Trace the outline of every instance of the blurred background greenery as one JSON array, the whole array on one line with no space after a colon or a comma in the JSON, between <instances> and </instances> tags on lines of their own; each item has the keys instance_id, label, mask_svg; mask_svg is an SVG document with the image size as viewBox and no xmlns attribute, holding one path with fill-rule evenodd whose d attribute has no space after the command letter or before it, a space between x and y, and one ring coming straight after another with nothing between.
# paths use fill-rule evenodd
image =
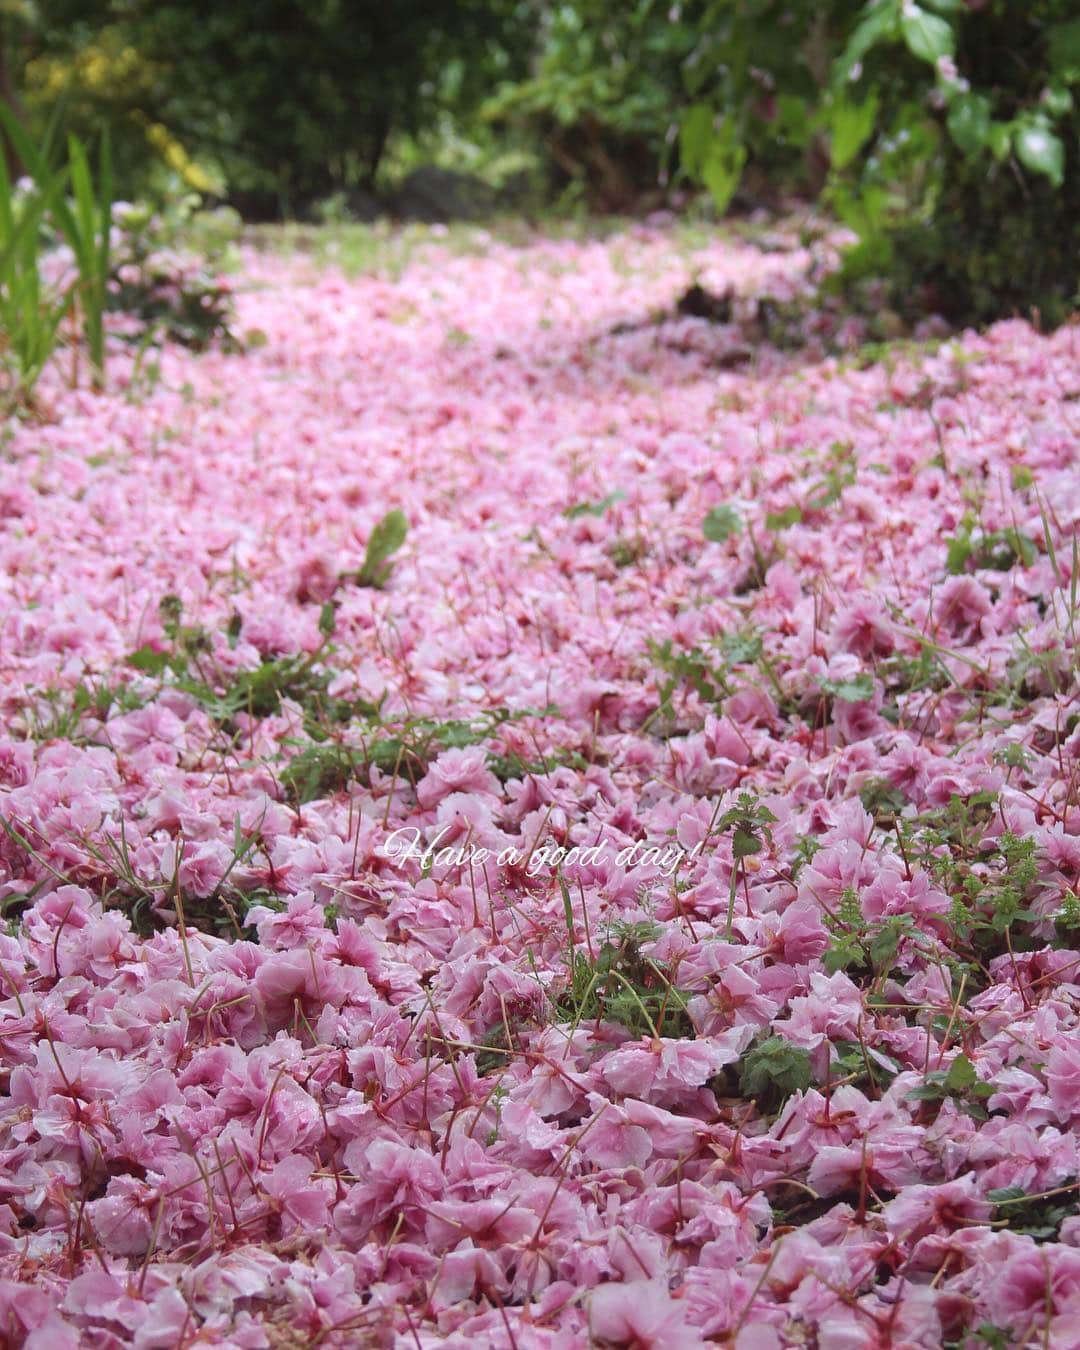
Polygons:
<instances>
[{"instance_id":1,"label":"blurred background greenery","mask_svg":"<svg viewBox=\"0 0 1080 1350\"><path fill-rule=\"evenodd\" d=\"M1037 310L1044 322L1059 322L1072 310L1080 277L1080 120L1074 95L1080 80L1080 20L1076 0L481 0L187 0L0 0L0 91L29 137L40 140L50 123L92 147L108 129L117 195L156 203L196 191L206 204L228 203L250 221L399 217L433 219L550 211L641 212L701 194L716 215L809 200L851 229L858 240L845 256L839 284L883 276L897 306L930 308L959 321ZM13 183L27 167L9 138L8 167Z\"/></svg>"}]
</instances>

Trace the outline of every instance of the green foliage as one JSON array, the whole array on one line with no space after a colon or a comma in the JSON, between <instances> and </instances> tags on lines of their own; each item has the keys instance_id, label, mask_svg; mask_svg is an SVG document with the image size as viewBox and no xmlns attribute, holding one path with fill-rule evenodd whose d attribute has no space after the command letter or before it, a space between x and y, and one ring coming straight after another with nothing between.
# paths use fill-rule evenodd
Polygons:
<instances>
[{"instance_id":1,"label":"green foliage","mask_svg":"<svg viewBox=\"0 0 1080 1350\"><path fill-rule=\"evenodd\" d=\"M168 645L147 644L128 655L126 664L142 673L168 683L191 696L220 727L231 732L240 712L259 719L279 713L284 699L301 705L306 731L316 739L325 739L335 725L376 714L376 707L364 700L341 700L326 693L334 674L324 664L333 630L332 622L320 623L324 642L313 652L263 658L257 667L235 671L221 669L213 659L211 634L200 626L185 626L180 598L171 594L160 601L159 612ZM225 633L233 647L241 631L239 616L234 616ZM333 619L333 607L325 608L322 617Z\"/></svg>"},{"instance_id":2,"label":"green foliage","mask_svg":"<svg viewBox=\"0 0 1080 1350\"><path fill-rule=\"evenodd\" d=\"M626 494L620 490L615 490L599 501L593 502L584 501L575 504L565 509L563 515L568 519L574 520L586 516L602 517L609 509L620 501L625 499Z\"/></svg>"},{"instance_id":3,"label":"green foliage","mask_svg":"<svg viewBox=\"0 0 1080 1350\"><path fill-rule=\"evenodd\" d=\"M964 1053L960 1053L953 1060L948 1070L937 1070L927 1074L923 1085L910 1091L907 1095L911 1100L930 1103L935 1108L947 1099L952 1099L961 1111L979 1121L989 1119L984 1103L996 1090L995 1085L979 1080L975 1067Z\"/></svg>"},{"instance_id":4,"label":"green foliage","mask_svg":"<svg viewBox=\"0 0 1080 1350\"><path fill-rule=\"evenodd\" d=\"M743 53L768 5L706 6L707 17L730 50L721 100L689 102L682 133L683 168L712 191L720 210L731 202L745 154L770 127L782 139L781 100L801 100L803 124L828 139L831 173L826 195L835 212L860 238L845 257L841 283L887 273L896 307L931 306L954 317L983 319L1035 305L1051 323L1062 320L1080 285L1080 115L1073 89L1080 81L1080 29L1071 0L1044 0L1021 6L998 0L974 5L871 0L858 6L834 0L824 4L789 6L787 32L774 57L744 63ZM762 69L772 91L764 129L760 123ZM812 16L817 45L811 62L801 39Z\"/></svg>"},{"instance_id":5,"label":"green foliage","mask_svg":"<svg viewBox=\"0 0 1080 1350\"><path fill-rule=\"evenodd\" d=\"M739 793L735 805L717 819L714 828L718 834L731 833L733 863L731 873L725 933L725 939L730 942L733 936L734 913L738 881L741 872L745 876L744 860L761 852L772 839L770 825L776 822L777 817L750 792Z\"/></svg>"},{"instance_id":6,"label":"green foliage","mask_svg":"<svg viewBox=\"0 0 1080 1350\"><path fill-rule=\"evenodd\" d=\"M364 561L355 578L357 585L378 588L384 587L393 571L393 565L389 560L404 544L408 529L407 519L401 509L394 509L386 514L375 526L369 538Z\"/></svg>"},{"instance_id":7,"label":"green foliage","mask_svg":"<svg viewBox=\"0 0 1080 1350\"><path fill-rule=\"evenodd\" d=\"M804 492L800 501L778 511L766 513L765 524L767 529L775 535L794 525L802 523L826 511L839 501L845 489L856 481L857 473L851 443L836 441L830 445L822 463L820 476L815 478ZM774 549L772 557L759 559L759 568L763 568L778 556L778 552Z\"/></svg>"},{"instance_id":8,"label":"green foliage","mask_svg":"<svg viewBox=\"0 0 1080 1350\"><path fill-rule=\"evenodd\" d=\"M731 831L733 857L737 860L759 853L771 839L770 825L776 822L777 817L751 793L745 792L739 794L735 805L718 818L713 829L722 834Z\"/></svg>"},{"instance_id":9,"label":"green foliage","mask_svg":"<svg viewBox=\"0 0 1080 1350\"><path fill-rule=\"evenodd\" d=\"M150 167L167 162L172 180L225 180L230 196L246 213L265 218L305 209L335 192L372 185L391 139L435 126L441 116L474 108L499 79L524 76L534 18L515 0L360 0L345 5L328 0L253 0L241 5L221 5L209 0L159 3L155 0L50 0L24 9L23 42L30 56L24 100L31 108L46 102L55 86L68 88L70 123L79 128L109 124L123 148L124 190L130 196L146 184Z\"/></svg>"},{"instance_id":10,"label":"green foliage","mask_svg":"<svg viewBox=\"0 0 1080 1350\"><path fill-rule=\"evenodd\" d=\"M879 107L879 99L873 91L862 104L840 97L835 100L831 112L830 158L832 167L837 170L843 170L849 166L872 135Z\"/></svg>"},{"instance_id":11,"label":"green foliage","mask_svg":"<svg viewBox=\"0 0 1080 1350\"><path fill-rule=\"evenodd\" d=\"M792 505L780 511L767 513L765 519L766 528L773 533L777 533L803 521L803 509L797 505Z\"/></svg>"},{"instance_id":12,"label":"green foliage","mask_svg":"<svg viewBox=\"0 0 1080 1350\"><path fill-rule=\"evenodd\" d=\"M983 1322L975 1330L973 1334L990 1350L1011 1350L1015 1343L1014 1338L1010 1330L997 1327L988 1322Z\"/></svg>"},{"instance_id":13,"label":"green foliage","mask_svg":"<svg viewBox=\"0 0 1080 1350\"><path fill-rule=\"evenodd\" d=\"M133 206L116 213L117 240L106 307L123 313L138 321L128 340L147 345L153 341L169 340L200 352L219 338L227 349L235 350L240 345L232 331L233 305L231 294L218 273L238 228L238 220L232 212L198 213L198 199L189 193L158 213L145 206ZM197 254L190 251L189 242L199 250Z\"/></svg>"},{"instance_id":14,"label":"green foliage","mask_svg":"<svg viewBox=\"0 0 1080 1350\"><path fill-rule=\"evenodd\" d=\"M96 723L104 722L113 711L128 712L144 706L146 700L131 684L121 680L114 682L87 676L69 690L47 690L42 692L40 700L29 703L27 713L28 733L32 739L46 743L57 739L79 745L95 743L97 727L92 734L85 725L88 718Z\"/></svg>"},{"instance_id":15,"label":"green foliage","mask_svg":"<svg viewBox=\"0 0 1080 1350\"><path fill-rule=\"evenodd\" d=\"M864 1091L877 1095L888 1086L900 1070L900 1064L879 1052L872 1055L858 1042L840 1040L832 1043L832 1047L837 1055L832 1068L846 1081Z\"/></svg>"},{"instance_id":16,"label":"green foliage","mask_svg":"<svg viewBox=\"0 0 1080 1350\"><path fill-rule=\"evenodd\" d=\"M887 779L875 778L868 781L859 791L859 797L863 806L875 819L875 823L890 829L907 804L907 799L901 790L891 785Z\"/></svg>"},{"instance_id":17,"label":"green foliage","mask_svg":"<svg viewBox=\"0 0 1080 1350\"><path fill-rule=\"evenodd\" d=\"M1056 927L1066 940L1066 944L1075 946L1078 933L1080 929L1080 897L1069 891L1063 898L1061 910L1055 919Z\"/></svg>"},{"instance_id":18,"label":"green foliage","mask_svg":"<svg viewBox=\"0 0 1080 1350\"><path fill-rule=\"evenodd\" d=\"M561 765L565 765L583 773L588 767L588 761L578 750L561 750L551 754L539 755L528 760L516 751L497 753L488 751L487 766L499 781L504 783L512 779L522 779L528 776L540 776L548 774Z\"/></svg>"},{"instance_id":19,"label":"green foliage","mask_svg":"<svg viewBox=\"0 0 1080 1350\"><path fill-rule=\"evenodd\" d=\"M112 167L109 136L106 130L100 141L99 164L95 183L87 155L80 141L73 135L68 137L69 167L73 198L71 209L58 197L53 201L53 214L65 240L75 256L79 275L77 294L82 315L84 332L97 386L103 388L105 377L105 341L103 325L110 269L111 212L113 197Z\"/></svg>"},{"instance_id":20,"label":"green foliage","mask_svg":"<svg viewBox=\"0 0 1080 1350\"><path fill-rule=\"evenodd\" d=\"M813 1080L809 1051L781 1037L772 1036L747 1049L738 1063L737 1070L740 1091L743 1097L754 1100L763 1113L777 1111L792 1094L808 1090Z\"/></svg>"},{"instance_id":21,"label":"green foliage","mask_svg":"<svg viewBox=\"0 0 1080 1350\"><path fill-rule=\"evenodd\" d=\"M658 713L669 718L674 717L673 695L685 680L704 702L716 704L730 692L726 670L717 666L697 647L683 651L676 651L670 638L661 643L649 640L649 650L655 664L671 677L661 684Z\"/></svg>"},{"instance_id":22,"label":"green foliage","mask_svg":"<svg viewBox=\"0 0 1080 1350\"><path fill-rule=\"evenodd\" d=\"M350 780L369 783L372 767L389 776L398 776L415 784L442 750L485 744L504 723L538 715L557 715L553 706L540 713L533 709L509 710L502 708L488 710L471 719L438 720L427 717L414 717L392 722L383 721L377 709L362 701L331 700L329 708L321 694L305 717L305 728L313 740L304 744L281 773L281 780L291 796L303 804L344 788ZM529 766L515 756L489 755L489 766L504 778L532 771L545 774L558 762L584 762L568 754L564 761L551 760ZM352 739L348 744L333 739L337 727L348 724Z\"/></svg>"},{"instance_id":23,"label":"green foliage","mask_svg":"<svg viewBox=\"0 0 1080 1350\"><path fill-rule=\"evenodd\" d=\"M575 1025L585 1022L613 1021L625 1026L636 1036L690 1038L695 1032L686 1011L686 998L673 984L671 975L642 951L642 947L660 936L659 926L649 921L634 923L618 922L596 954L569 946L567 984L555 1001L555 1011L560 1020ZM568 890L562 886L569 935L573 930L573 919Z\"/></svg>"},{"instance_id":24,"label":"green foliage","mask_svg":"<svg viewBox=\"0 0 1080 1350\"><path fill-rule=\"evenodd\" d=\"M977 984L987 962L1004 952L1036 948L1045 944L1045 938L1034 936L1033 926L1053 922L1053 916L1041 915L1028 906L1038 884L1037 840L1033 837L1019 837L1007 832L996 840L986 839L986 830L996 799L993 793L981 792L962 798L954 796L947 805L915 816L903 815L889 819L888 825L897 831L904 864L925 870L952 900L947 919L951 932L949 946L956 955L957 968L967 969L970 984ZM1020 756L1006 754L1004 758L1020 763Z\"/></svg>"},{"instance_id":25,"label":"green foliage","mask_svg":"<svg viewBox=\"0 0 1080 1350\"><path fill-rule=\"evenodd\" d=\"M1013 1232L1031 1237L1037 1242L1057 1241L1062 1222L1067 1218L1075 1216L1078 1212L1078 1190L1076 1181L1068 1181L1048 1192L1029 1194L1022 1187L1014 1186L991 1189L986 1197L995 1207L994 1219L1003 1223Z\"/></svg>"},{"instance_id":26,"label":"green foliage","mask_svg":"<svg viewBox=\"0 0 1080 1350\"><path fill-rule=\"evenodd\" d=\"M670 719L675 716L674 695L684 684L688 684L703 702L716 705L735 690L730 676L736 666L759 660L763 651L760 637L754 632L724 634L710 643L711 651L698 647L677 651L670 638L660 643L648 639L647 646L653 663L670 677L660 685L658 710L654 715Z\"/></svg>"},{"instance_id":27,"label":"green foliage","mask_svg":"<svg viewBox=\"0 0 1080 1350\"><path fill-rule=\"evenodd\" d=\"M280 775L280 780L289 797L302 805L328 796L345 788L349 782L358 777L359 753L349 746L330 741L310 743L285 766Z\"/></svg>"},{"instance_id":28,"label":"green foliage","mask_svg":"<svg viewBox=\"0 0 1080 1350\"><path fill-rule=\"evenodd\" d=\"M742 530L742 520L736 509L729 505L721 505L711 509L706 516L703 525L703 535L709 542L724 542Z\"/></svg>"},{"instance_id":29,"label":"green foliage","mask_svg":"<svg viewBox=\"0 0 1080 1350\"><path fill-rule=\"evenodd\" d=\"M606 0L569 0L565 3L539 6L532 12L540 19L531 33L534 54L528 76L505 84L486 104L487 118L541 146L556 185L568 185L586 194L591 205L607 209L626 209L641 191L655 187L660 172L671 160L670 138L681 109L693 95L685 75L703 38L700 4L674 8L654 0L629 0L614 6Z\"/></svg>"},{"instance_id":30,"label":"green foliage","mask_svg":"<svg viewBox=\"0 0 1080 1350\"><path fill-rule=\"evenodd\" d=\"M827 916L826 922L833 934L833 941L822 957L824 967L830 974L842 970L854 975L865 973L868 980L873 982L888 974L894 966L902 940L916 940L919 931L912 915L895 915L874 921L864 920L856 893L849 889L844 892L836 914Z\"/></svg>"},{"instance_id":31,"label":"green foliage","mask_svg":"<svg viewBox=\"0 0 1080 1350\"><path fill-rule=\"evenodd\" d=\"M951 920L959 935L970 937L980 952L988 956L997 954L1004 942L1011 946L1021 945L1011 941L1010 935L1014 925L1038 922L1040 916L1026 907L1025 899L1039 877L1036 856L1037 843L1033 837L1021 838L1006 832L995 849L1001 863L1001 870L986 876L970 873L963 878L963 893L955 896Z\"/></svg>"},{"instance_id":32,"label":"green foliage","mask_svg":"<svg viewBox=\"0 0 1080 1350\"><path fill-rule=\"evenodd\" d=\"M971 569L1007 571L1019 564L1026 568L1032 566L1038 557L1037 545L1031 538L1014 527L991 531L983 531L976 517L968 513L962 520L956 534L947 540L946 568L952 574L959 574Z\"/></svg>"},{"instance_id":33,"label":"green foliage","mask_svg":"<svg viewBox=\"0 0 1080 1350\"><path fill-rule=\"evenodd\" d=\"M869 701L873 697L874 691L873 677L869 673L863 672L850 679L837 681L821 676L818 682L823 693L842 702L857 703Z\"/></svg>"},{"instance_id":34,"label":"green foliage","mask_svg":"<svg viewBox=\"0 0 1080 1350\"><path fill-rule=\"evenodd\" d=\"M747 158L747 152L734 117L724 116L717 121L707 105L693 106L684 118L680 132L680 148L682 165L686 172L700 179L711 195L718 211L726 211L738 187Z\"/></svg>"},{"instance_id":35,"label":"green foliage","mask_svg":"<svg viewBox=\"0 0 1080 1350\"><path fill-rule=\"evenodd\" d=\"M326 604L319 619L323 642L315 651L263 658L255 668L223 670L213 658L213 636L202 627L185 625L180 598L169 594L158 605L167 643L145 645L126 657L130 668L188 694L226 735L236 734L240 713L261 719L280 713L285 699L299 706L306 736L279 775L288 797L301 805L345 788L352 780L369 783L371 769L415 783L443 750L489 743L503 724L536 716L557 716L557 708L489 709L473 717L440 721L426 716L384 721L379 704L328 694L336 672L329 666L335 622L334 605ZM77 719L89 708L120 706L141 706L149 696L123 685L113 689L90 689L77 697L74 709L62 708L64 717ZM491 763L508 777L515 772L548 772L556 761L529 766L518 758L492 754ZM235 615L224 632L234 647L243 629Z\"/></svg>"}]
</instances>

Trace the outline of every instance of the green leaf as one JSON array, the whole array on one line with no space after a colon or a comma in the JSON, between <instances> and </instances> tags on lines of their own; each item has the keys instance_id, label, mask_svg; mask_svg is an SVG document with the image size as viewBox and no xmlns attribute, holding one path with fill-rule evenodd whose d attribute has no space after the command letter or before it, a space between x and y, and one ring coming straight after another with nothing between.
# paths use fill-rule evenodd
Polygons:
<instances>
[{"instance_id":1,"label":"green leaf","mask_svg":"<svg viewBox=\"0 0 1080 1350\"><path fill-rule=\"evenodd\" d=\"M703 523L703 533L705 538L712 542L722 542L741 531L742 521L737 511L731 505L721 505L710 510Z\"/></svg>"},{"instance_id":2,"label":"green leaf","mask_svg":"<svg viewBox=\"0 0 1080 1350\"><path fill-rule=\"evenodd\" d=\"M765 520L766 528L775 533L801 522L803 517L802 509L796 505L792 505L782 511L767 513Z\"/></svg>"},{"instance_id":3,"label":"green leaf","mask_svg":"<svg viewBox=\"0 0 1080 1350\"><path fill-rule=\"evenodd\" d=\"M1080 74L1080 16L1048 29L1047 40L1048 54L1051 67L1056 73L1068 78L1077 78Z\"/></svg>"},{"instance_id":4,"label":"green leaf","mask_svg":"<svg viewBox=\"0 0 1080 1350\"><path fill-rule=\"evenodd\" d=\"M1063 85L1051 85L1044 90L1041 100L1042 104L1053 117L1061 117L1073 110L1074 100L1071 91Z\"/></svg>"},{"instance_id":5,"label":"green leaf","mask_svg":"<svg viewBox=\"0 0 1080 1350\"><path fill-rule=\"evenodd\" d=\"M861 105L842 98L835 103L830 118L831 139L830 146L830 159L833 168L839 170L846 168L854 159L872 135L879 106L879 96L874 91Z\"/></svg>"},{"instance_id":6,"label":"green leaf","mask_svg":"<svg viewBox=\"0 0 1080 1350\"><path fill-rule=\"evenodd\" d=\"M890 926L881 928L869 943L869 954L871 962L875 970L887 972L892 966L896 956L900 937L900 933L898 928Z\"/></svg>"},{"instance_id":7,"label":"green leaf","mask_svg":"<svg viewBox=\"0 0 1080 1350\"><path fill-rule=\"evenodd\" d=\"M965 1054L961 1053L953 1061L944 1079L944 1086L947 1093L960 1093L974 1086L979 1080L974 1066Z\"/></svg>"},{"instance_id":8,"label":"green leaf","mask_svg":"<svg viewBox=\"0 0 1080 1350\"><path fill-rule=\"evenodd\" d=\"M978 1327L975 1332L989 1350L1009 1350L1014 1344L1012 1333L1008 1330L1001 1329L988 1322L983 1322Z\"/></svg>"},{"instance_id":9,"label":"green leaf","mask_svg":"<svg viewBox=\"0 0 1080 1350\"><path fill-rule=\"evenodd\" d=\"M853 703L867 702L873 698L874 689L872 675L864 672L849 680L835 681L825 678L818 680L822 691L844 702Z\"/></svg>"},{"instance_id":10,"label":"green leaf","mask_svg":"<svg viewBox=\"0 0 1080 1350\"><path fill-rule=\"evenodd\" d=\"M732 846L733 858L738 859L757 854L762 851L762 842L750 830L743 828L737 828L733 834Z\"/></svg>"},{"instance_id":11,"label":"green leaf","mask_svg":"<svg viewBox=\"0 0 1080 1350\"><path fill-rule=\"evenodd\" d=\"M990 132L991 113L989 100L983 94L965 93L956 97L951 103L947 119L947 126L954 142L966 155L973 155L986 147Z\"/></svg>"},{"instance_id":12,"label":"green leaf","mask_svg":"<svg viewBox=\"0 0 1080 1350\"><path fill-rule=\"evenodd\" d=\"M335 630L336 624L336 611L337 607L333 601L328 601L321 607L318 627L320 634L327 638L331 636Z\"/></svg>"},{"instance_id":13,"label":"green leaf","mask_svg":"<svg viewBox=\"0 0 1080 1350\"><path fill-rule=\"evenodd\" d=\"M994 121L989 127L987 137L987 143L996 160L1001 161L1008 155L1013 133L1013 124L1009 122L1000 122Z\"/></svg>"},{"instance_id":14,"label":"green leaf","mask_svg":"<svg viewBox=\"0 0 1080 1350\"><path fill-rule=\"evenodd\" d=\"M900 26L902 35L910 51L919 58L930 63L936 63L941 57L952 56L955 50L955 35L948 21L915 5L903 5L900 14Z\"/></svg>"},{"instance_id":15,"label":"green leaf","mask_svg":"<svg viewBox=\"0 0 1080 1350\"><path fill-rule=\"evenodd\" d=\"M403 546L407 535L408 524L404 513L398 508L386 514L375 526L369 539L364 562L357 576L358 585L377 587L384 585L392 569L386 561Z\"/></svg>"},{"instance_id":16,"label":"green leaf","mask_svg":"<svg viewBox=\"0 0 1080 1350\"><path fill-rule=\"evenodd\" d=\"M697 104L690 107L684 115L680 126L679 139L680 161L687 172L695 176L700 176L713 136L714 115L710 107L704 104Z\"/></svg>"},{"instance_id":17,"label":"green leaf","mask_svg":"<svg viewBox=\"0 0 1080 1350\"><path fill-rule=\"evenodd\" d=\"M144 645L126 657L127 664L136 669L155 676L161 675L168 667L170 659L170 653L160 651L148 645Z\"/></svg>"},{"instance_id":18,"label":"green leaf","mask_svg":"<svg viewBox=\"0 0 1080 1350\"><path fill-rule=\"evenodd\" d=\"M999 1188L993 1188L986 1192L986 1199L996 1205L1004 1201L1014 1201L1026 1198L1027 1192L1021 1186L1010 1186Z\"/></svg>"},{"instance_id":19,"label":"green leaf","mask_svg":"<svg viewBox=\"0 0 1080 1350\"><path fill-rule=\"evenodd\" d=\"M587 515L598 517L603 516L609 508L625 498L626 494L621 490L616 490L597 502L579 502L564 510L563 515L568 519L577 519Z\"/></svg>"},{"instance_id":20,"label":"green leaf","mask_svg":"<svg viewBox=\"0 0 1080 1350\"><path fill-rule=\"evenodd\" d=\"M695 104L684 115L680 128L680 160L685 172L702 182L712 196L717 209L721 214L725 211L740 181L746 157L746 149L742 143L737 124L732 118L726 118L717 125L713 111L706 104Z\"/></svg>"},{"instance_id":21,"label":"green leaf","mask_svg":"<svg viewBox=\"0 0 1080 1350\"><path fill-rule=\"evenodd\" d=\"M732 118L726 118L712 139L700 172L701 180L710 193L718 213L724 214L740 182L746 159L746 147L742 144L736 124Z\"/></svg>"},{"instance_id":22,"label":"green leaf","mask_svg":"<svg viewBox=\"0 0 1080 1350\"><path fill-rule=\"evenodd\" d=\"M814 123L807 99L791 93L780 93L776 101L776 119L773 126L777 136L789 145L801 148L809 145L814 133Z\"/></svg>"},{"instance_id":23,"label":"green leaf","mask_svg":"<svg viewBox=\"0 0 1080 1350\"><path fill-rule=\"evenodd\" d=\"M1015 133L1014 144L1018 159L1030 171L1042 174L1048 178L1055 188L1060 188L1064 181L1064 145L1061 139L1052 132L1044 121L1039 120L1023 124Z\"/></svg>"},{"instance_id":24,"label":"green leaf","mask_svg":"<svg viewBox=\"0 0 1080 1350\"><path fill-rule=\"evenodd\" d=\"M928 1082L923 1085L909 1091L906 1095L909 1099L917 1101L941 1101L946 1094L941 1083Z\"/></svg>"},{"instance_id":25,"label":"green leaf","mask_svg":"<svg viewBox=\"0 0 1080 1350\"><path fill-rule=\"evenodd\" d=\"M971 1101L961 1102L959 1109L971 1118L979 1122L983 1122L989 1120L989 1113L979 1104Z\"/></svg>"},{"instance_id":26,"label":"green leaf","mask_svg":"<svg viewBox=\"0 0 1080 1350\"><path fill-rule=\"evenodd\" d=\"M834 974L860 962L861 958L861 950L853 937L838 941L824 952L821 959L824 967L829 974Z\"/></svg>"},{"instance_id":27,"label":"green leaf","mask_svg":"<svg viewBox=\"0 0 1080 1350\"><path fill-rule=\"evenodd\" d=\"M877 4L872 4L854 30L843 52L834 65L832 76L834 84L838 86L852 79L867 53L875 46L882 42L894 39L897 35L898 5L896 0L879 0Z\"/></svg>"},{"instance_id":28,"label":"green leaf","mask_svg":"<svg viewBox=\"0 0 1080 1350\"><path fill-rule=\"evenodd\" d=\"M986 1193L986 1198L996 1207L995 1221L1002 1221L1014 1232L1030 1236L1037 1242L1053 1241L1057 1239L1062 1222L1077 1213L1076 1182L1071 1180L1053 1188L1054 1193L1029 1194L1020 1186L993 1188Z\"/></svg>"},{"instance_id":29,"label":"green leaf","mask_svg":"<svg viewBox=\"0 0 1080 1350\"><path fill-rule=\"evenodd\" d=\"M771 1105L780 1105L794 1092L805 1091L813 1080L809 1051L780 1037L772 1037L746 1051L739 1063L739 1084L742 1095L748 1098L763 1099Z\"/></svg>"}]
</instances>

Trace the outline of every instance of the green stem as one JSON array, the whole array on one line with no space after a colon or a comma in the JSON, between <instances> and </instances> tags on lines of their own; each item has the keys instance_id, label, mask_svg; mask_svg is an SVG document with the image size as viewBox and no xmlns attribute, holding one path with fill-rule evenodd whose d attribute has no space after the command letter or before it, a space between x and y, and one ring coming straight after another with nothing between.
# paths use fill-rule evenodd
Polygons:
<instances>
[{"instance_id":1,"label":"green stem","mask_svg":"<svg viewBox=\"0 0 1080 1350\"><path fill-rule=\"evenodd\" d=\"M737 859L733 859L726 923L725 940L729 942L732 941L734 913L739 871L739 864Z\"/></svg>"}]
</instances>

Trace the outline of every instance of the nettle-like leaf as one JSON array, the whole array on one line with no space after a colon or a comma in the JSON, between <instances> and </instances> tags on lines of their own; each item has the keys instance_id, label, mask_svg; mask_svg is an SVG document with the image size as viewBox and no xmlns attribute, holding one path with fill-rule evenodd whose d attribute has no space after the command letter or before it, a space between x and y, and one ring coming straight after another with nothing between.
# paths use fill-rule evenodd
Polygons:
<instances>
[{"instance_id":1,"label":"nettle-like leaf","mask_svg":"<svg viewBox=\"0 0 1080 1350\"><path fill-rule=\"evenodd\" d=\"M959 1053L946 1071L937 1070L927 1074L923 1084L907 1093L910 1100L941 1104L947 1098L953 1098L961 1111L979 1121L988 1120L988 1113L983 1103L997 1091L995 1085L979 1079L975 1067L965 1053Z\"/></svg>"},{"instance_id":2,"label":"nettle-like leaf","mask_svg":"<svg viewBox=\"0 0 1080 1350\"><path fill-rule=\"evenodd\" d=\"M736 857L744 857L761 851L763 839L771 839L771 834L768 827L777 820L775 815L752 795L745 792L739 795L735 805L719 818L715 827L719 833L733 830L733 850Z\"/></svg>"},{"instance_id":3,"label":"nettle-like leaf","mask_svg":"<svg viewBox=\"0 0 1080 1350\"><path fill-rule=\"evenodd\" d=\"M975 1085L979 1080L974 1066L965 1054L961 1053L954 1059L947 1072L944 1081L944 1085L947 1092L952 1093L961 1092Z\"/></svg>"},{"instance_id":4,"label":"nettle-like leaf","mask_svg":"<svg viewBox=\"0 0 1080 1350\"><path fill-rule=\"evenodd\" d=\"M808 1089L813 1079L810 1056L807 1050L781 1037L773 1036L748 1049L738 1063L740 1093L745 1097L754 1099L764 1109L778 1109L792 1094Z\"/></svg>"}]
</instances>

